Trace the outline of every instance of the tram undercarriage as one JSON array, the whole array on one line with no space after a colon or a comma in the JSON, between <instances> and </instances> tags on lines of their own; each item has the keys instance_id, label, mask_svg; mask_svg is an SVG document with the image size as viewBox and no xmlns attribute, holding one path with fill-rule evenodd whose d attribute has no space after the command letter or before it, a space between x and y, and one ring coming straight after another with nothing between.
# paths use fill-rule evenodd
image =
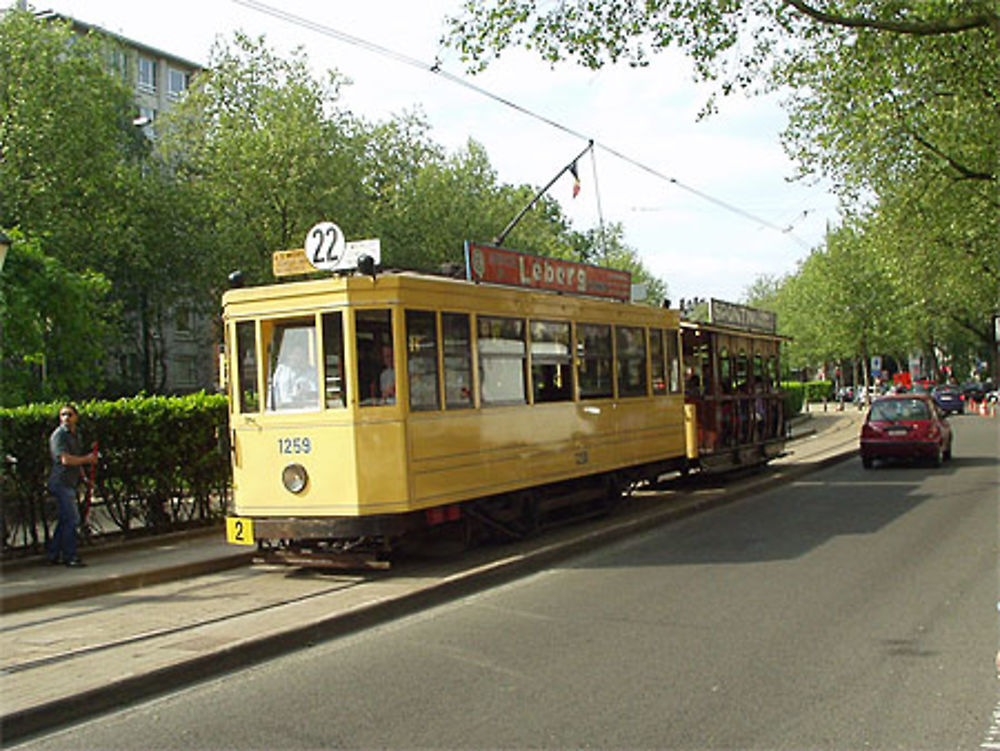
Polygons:
<instances>
[{"instance_id":1,"label":"tram undercarriage","mask_svg":"<svg viewBox=\"0 0 1000 751\"><path fill-rule=\"evenodd\" d=\"M443 537L450 539L464 549L483 544L518 541L559 526L609 514L625 501L640 482L652 482L670 472L686 472L689 466L686 458L677 459L588 476L558 483L489 496L404 514L346 517L253 519L258 548L255 563L291 565L305 567L349 569L389 569L395 556L419 549L426 544L439 545Z\"/></svg>"}]
</instances>

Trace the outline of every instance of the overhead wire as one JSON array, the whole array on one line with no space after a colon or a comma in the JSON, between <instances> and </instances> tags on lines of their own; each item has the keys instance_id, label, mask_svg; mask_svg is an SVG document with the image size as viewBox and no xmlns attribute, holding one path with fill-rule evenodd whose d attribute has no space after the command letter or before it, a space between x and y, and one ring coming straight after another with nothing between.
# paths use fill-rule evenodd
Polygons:
<instances>
[{"instance_id":1,"label":"overhead wire","mask_svg":"<svg viewBox=\"0 0 1000 751\"><path fill-rule=\"evenodd\" d=\"M488 98L513 110L572 136L591 142L600 149L640 170L733 214L790 237L807 249L809 244L791 232L792 226L782 227L766 219L685 183L618 150L557 121L533 111L508 98L499 95L443 69L439 57L431 64L392 49L256 0L231 0L237 4L370 52L429 73ZM596 161L594 167L596 181Z\"/></svg>"}]
</instances>

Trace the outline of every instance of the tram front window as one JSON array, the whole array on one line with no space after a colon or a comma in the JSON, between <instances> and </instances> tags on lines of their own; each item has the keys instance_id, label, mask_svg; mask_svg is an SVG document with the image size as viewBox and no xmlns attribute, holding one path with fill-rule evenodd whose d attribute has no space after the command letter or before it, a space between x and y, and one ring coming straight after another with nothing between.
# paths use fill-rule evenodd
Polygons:
<instances>
[{"instance_id":1,"label":"tram front window","mask_svg":"<svg viewBox=\"0 0 1000 751\"><path fill-rule=\"evenodd\" d=\"M359 397L361 406L393 405L396 400L396 374L391 319L391 311L387 309L360 310L355 313L356 343Z\"/></svg>"},{"instance_id":2,"label":"tram front window","mask_svg":"<svg viewBox=\"0 0 1000 751\"><path fill-rule=\"evenodd\" d=\"M314 319L298 319L293 321L265 322L263 327L266 342L268 371L267 375L268 411L306 410L319 408L319 398L315 323Z\"/></svg>"},{"instance_id":3,"label":"tram front window","mask_svg":"<svg viewBox=\"0 0 1000 751\"><path fill-rule=\"evenodd\" d=\"M260 403L258 391L255 324L252 320L236 323L237 356L238 364L237 384L239 391L240 412L247 413L259 411Z\"/></svg>"}]
</instances>

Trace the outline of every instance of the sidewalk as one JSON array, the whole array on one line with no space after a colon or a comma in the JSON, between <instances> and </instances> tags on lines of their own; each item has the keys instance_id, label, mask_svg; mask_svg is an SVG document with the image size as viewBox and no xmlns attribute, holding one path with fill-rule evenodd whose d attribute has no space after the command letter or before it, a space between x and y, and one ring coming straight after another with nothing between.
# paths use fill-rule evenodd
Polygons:
<instances>
[{"instance_id":1,"label":"sidewalk","mask_svg":"<svg viewBox=\"0 0 1000 751\"><path fill-rule=\"evenodd\" d=\"M648 490L636 494L624 512L606 519L569 526L521 543L473 550L460 555L423 558L391 571L345 574L246 566L253 554L225 543L222 529L164 540L123 551L92 552L84 569L33 565L4 570L0 594L3 613L0 631L0 729L6 742L51 728L55 717L66 723L300 647L302 643L329 638L401 616L552 564L570 555L791 480L855 453L861 413L850 410L812 413L796 419L785 455L773 462L771 469L726 484L685 492Z\"/></svg>"}]
</instances>

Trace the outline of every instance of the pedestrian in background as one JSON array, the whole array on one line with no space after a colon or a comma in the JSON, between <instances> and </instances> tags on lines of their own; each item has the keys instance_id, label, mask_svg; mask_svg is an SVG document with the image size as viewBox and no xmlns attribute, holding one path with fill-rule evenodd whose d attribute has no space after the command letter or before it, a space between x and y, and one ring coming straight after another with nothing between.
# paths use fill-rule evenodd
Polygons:
<instances>
[{"instance_id":1,"label":"pedestrian in background","mask_svg":"<svg viewBox=\"0 0 1000 751\"><path fill-rule=\"evenodd\" d=\"M77 554L77 527L79 523L76 489L81 477L81 466L97 462L97 450L83 454L77 433L78 411L75 405L68 403L62 406L59 413L60 423L48 439L52 465L47 488L57 500L58 508L57 523L47 551L47 562L51 565L62 563L70 567L80 567L85 565Z\"/></svg>"}]
</instances>

